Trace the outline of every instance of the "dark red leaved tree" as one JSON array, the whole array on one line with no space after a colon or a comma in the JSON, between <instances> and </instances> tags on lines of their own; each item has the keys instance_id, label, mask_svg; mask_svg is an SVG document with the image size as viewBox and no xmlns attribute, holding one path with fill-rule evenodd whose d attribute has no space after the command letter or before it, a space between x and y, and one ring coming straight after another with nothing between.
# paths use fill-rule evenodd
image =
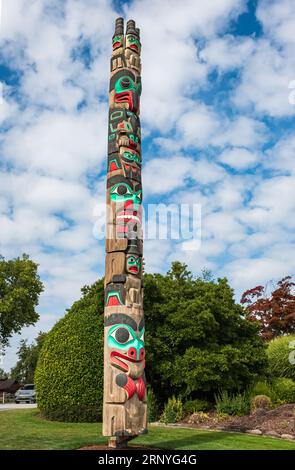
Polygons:
<instances>
[{"instance_id":1,"label":"dark red leaved tree","mask_svg":"<svg viewBox=\"0 0 295 470\"><path fill-rule=\"evenodd\" d=\"M283 334L295 333L295 292L294 288L295 284L292 280L292 276L286 276L278 282L274 290L268 296L264 286L257 286L252 289L245 291L241 298L241 304L245 305L247 313L247 319L259 323L261 336L265 339L270 339Z\"/></svg>"}]
</instances>

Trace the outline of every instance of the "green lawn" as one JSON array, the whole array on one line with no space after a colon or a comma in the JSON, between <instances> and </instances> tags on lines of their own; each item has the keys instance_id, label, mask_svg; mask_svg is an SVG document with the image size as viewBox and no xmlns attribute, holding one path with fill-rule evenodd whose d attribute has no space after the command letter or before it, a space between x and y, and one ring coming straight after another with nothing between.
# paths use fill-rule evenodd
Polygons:
<instances>
[{"instance_id":1,"label":"green lawn","mask_svg":"<svg viewBox=\"0 0 295 470\"><path fill-rule=\"evenodd\" d=\"M17 450L30 449L76 449L86 445L106 443L106 439L101 434L101 424L85 423L87 424L49 422L40 418L37 410L21 410L17 411L0 411L0 450L11 449ZM144 445L161 449L190 450L272 450L295 450L295 443L282 440L244 434L193 430L189 429L170 428L153 426L149 428L149 434L131 441L137 445Z\"/></svg>"}]
</instances>

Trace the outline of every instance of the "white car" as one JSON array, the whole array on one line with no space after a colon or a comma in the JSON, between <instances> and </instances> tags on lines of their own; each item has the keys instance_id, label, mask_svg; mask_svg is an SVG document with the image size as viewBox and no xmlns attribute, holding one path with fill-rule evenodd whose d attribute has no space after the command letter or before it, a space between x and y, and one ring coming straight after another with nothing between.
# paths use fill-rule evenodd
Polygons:
<instances>
[{"instance_id":1,"label":"white car","mask_svg":"<svg viewBox=\"0 0 295 470\"><path fill-rule=\"evenodd\" d=\"M15 393L15 403L35 403L36 401L36 395L35 388L34 384L26 384Z\"/></svg>"}]
</instances>

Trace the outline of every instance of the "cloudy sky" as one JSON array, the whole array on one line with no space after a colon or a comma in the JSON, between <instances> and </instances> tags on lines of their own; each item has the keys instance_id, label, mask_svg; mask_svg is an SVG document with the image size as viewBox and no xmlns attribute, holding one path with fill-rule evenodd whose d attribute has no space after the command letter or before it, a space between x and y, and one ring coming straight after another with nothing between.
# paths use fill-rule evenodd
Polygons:
<instances>
[{"instance_id":1,"label":"cloudy sky","mask_svg":"<svg viewBox=\"0 0 295 470\"><path fill-rule=\"evenodd\" d=\"M93 0L3 0L1 23L1 64L0 69L3 97L0 109L1 131L0 186L0 253L8 258L27 253L39 263L45 291L40 300L40 321L36 327L24 329L23 337L33 339L37 331L49 329L79 295L80 288L103 274L104 244L92 235L100 207L104 200L107 129L107 99L109 64L114 21L117 16L135 19L142 31L143 91L141 106L144 169L143 182L145 204L152 202L202 204L202 242L199 250L189 250L181 240L147 240L145 244L146 271L165 272L173 259L186 261L196 275L206 266L216 276L227 276L238 293L271 279L295 272L294 216L295 196L294 122L295 60L295 5L293 0L138 0L129 1ZM13 365L20 336L13 339L2 367L8 369Z\"/></svg>"}]
</instances>

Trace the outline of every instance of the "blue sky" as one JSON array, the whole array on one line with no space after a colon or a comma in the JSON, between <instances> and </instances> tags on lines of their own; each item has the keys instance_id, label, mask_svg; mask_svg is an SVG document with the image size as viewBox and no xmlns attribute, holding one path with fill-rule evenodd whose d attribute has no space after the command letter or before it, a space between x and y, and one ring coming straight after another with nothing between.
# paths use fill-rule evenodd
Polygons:
<instances>
[{"instance_id":1,"label":"blue sky","mask_svg":"<svg viewBox=\"0 0 295 470\"><path fill-rule=\"evenodd\" d=\"M132 1L82 0L57 1L53 0L4 0L2 7L1 80L3 87L3 100L0 110L1 125L0 194L0 253L6 257L13 257L25 252L40 264L40 273L45 284L45 291L40 300L40 321L36 327L25 329L22 336L31 340L39 330L48 330L79 295L80 288L103 274L104 243L94 238L93 230L105 198L105 178L109 60L114 20L119 15L136 20L142 32L143 92L141 106L143 141L143 186L145 203L154 202L200 204L202 209L202 240L199 250L192 250L181 240L146 240L145 259L147 272L165 272L174 259L182 260L198 275L205 266L216 276L227 276L238 295L247 288L295 272L294 217L295 193L294 130L294 106L290 97L295 67L294 49L295 7L293 0L261 0L248 2L240 0L136 0ZM13 363L20 337L16 336L2 366L8 370Z\"/></svg>"}]
</instances>

